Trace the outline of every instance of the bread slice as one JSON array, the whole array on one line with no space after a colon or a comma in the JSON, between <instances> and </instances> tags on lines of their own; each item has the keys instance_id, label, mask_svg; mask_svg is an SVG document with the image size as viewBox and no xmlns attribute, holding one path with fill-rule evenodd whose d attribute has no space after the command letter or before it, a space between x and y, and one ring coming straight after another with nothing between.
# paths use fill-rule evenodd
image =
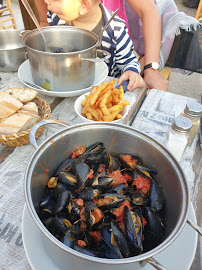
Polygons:
<instances>
[{"instance_id":1,"label":"bread slice","mask_svg":"<svg viewBox=\"0 0 202 270\"><path fill-rule=\"evenodd\" d=\"M38 115L38 108L35 102L29 102L25 104L18 112L25 111L31 112L32 113Z\"/></svg>"},{"instance_id":2,"label":"bread slice","mask_svg":"<svg viewBox=\"0 0 202 270\"><path fill-rule=\"evenodd\" d=\"M37 91L33 90L34 89L18 88L10 88L6 90L5 89L5 93L12 95L14 97L20 101L20 102L25 103L32 101L36 96L37 95Z\"/></svg>"},{"instance_id":3,"label":"bread slice","mask_svg":"<svg viewBox=\"0 0 202 270\"><path fill-rule=\"evenodd\" d=\"M0 135L10 135L18 133L26 130L30 128L34 125L39 121L42 119L38 116L30 113L28 114L20 113L16 113L9 117L1 123L0 124Z\"/></svg>"},{"instance_id":4,"label":"bread slice","mask_svg":"<svg viewBox=\"0 0 202 270\"><path fill-rule=\"evenodd\" d=\"M6 118L13 114L23 106L23 103L22 103L18 100L10 95L4 92L0 92L0 118Z\"/></svg>"}]
</instances>

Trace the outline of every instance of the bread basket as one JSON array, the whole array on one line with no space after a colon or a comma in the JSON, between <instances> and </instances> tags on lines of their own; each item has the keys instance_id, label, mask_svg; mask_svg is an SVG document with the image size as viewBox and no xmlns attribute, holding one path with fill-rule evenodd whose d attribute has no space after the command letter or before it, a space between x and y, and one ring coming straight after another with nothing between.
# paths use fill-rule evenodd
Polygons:
<instances>
[{"instance_id":1,"label":"bread basket","mask_svg":"<svg viewBox=\"0 0 202 270\"><path fill-rule=\"evenodd\" d=\"M0 143L1 143L8 146L14 147L27 144L29 143L29 137L30 129L26 129L28 130L16 134L8 135L1 135L0 138ZM44 100L41 98L37 96L36 96L33 101L35 102L38 108L39 114L42 120L46 120L49 118L51 111L49 104ZM37 131L36 136L38 138L40 136L43 131L44 127L42 127Z\"/></svg>"}]
</instances>

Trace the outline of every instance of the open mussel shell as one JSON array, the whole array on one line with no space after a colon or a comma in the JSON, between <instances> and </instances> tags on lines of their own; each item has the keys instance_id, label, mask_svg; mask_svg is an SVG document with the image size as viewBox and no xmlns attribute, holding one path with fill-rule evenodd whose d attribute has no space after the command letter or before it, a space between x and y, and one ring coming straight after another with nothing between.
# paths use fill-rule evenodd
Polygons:
<instances>
[{"instance_id":1,"label":"open mussel shell","mask_svg":"<svg viewBox=\"0 0 202 270\"><path fill-rule=\"evenodd\" d=\"M62 171L64 172L59 172L58 174L58 178L59 178L61 183L69 187L69 188L74 190L75 188L76 190L77 184L77 180L76 176L75 176L72 174L68 172L66 172Z\"/></svg>"},{"instance_id":2,"label":"open mussel shell","mask_svg":"<svg viewBox=\"0 0 202 270\"><path fill-rule=\"evenodd\" d=\"M141 254L142 250L142 221L138 215L134 212L130 211L128 207L126 206L124 206L124 220L125 232L127 236L129 242L132 247L133 255L136 255Z\"/></svg>"},{"instance_id":3,"label":"open mussel shell","mask_svg":"<svg viewBox=\"0 0 202 270\"><path fill-rule=\"evenodd\" d=\"M130 251L130 247L129 246L128 241L125 235L119 226L116 222L112 221L111 224L112 232L116 241L118 247L123 257L126 258L130 256L131 255Z\"/></svg>"},{"instance_id":4,"label":"open mussel shell","mask_svg":"<svg viewBox=\"0 0 202 270\"><path fill-rule=\"evenodd\" d=\"M105 251L105 257L110 259L114 259L123 258L123 257L118 247L112 245L111 240L111 235L112 231L110 226L102 226L102 228L100 228L100 232L103 240L105 244L106 245L102 244Z\"/></svg>"}]
</instances>

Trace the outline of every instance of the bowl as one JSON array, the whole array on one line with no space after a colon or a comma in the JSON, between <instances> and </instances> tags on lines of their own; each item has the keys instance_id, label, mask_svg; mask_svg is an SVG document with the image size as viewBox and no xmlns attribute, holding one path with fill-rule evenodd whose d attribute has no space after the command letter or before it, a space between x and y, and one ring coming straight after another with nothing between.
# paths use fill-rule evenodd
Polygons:
<instances>
[{"instance_id":1,"label":"bowl","mask_svg":"<svg viewBox=\"0 0 202 270\"><path fill-rule=\"evenodd\" d=\"M97 121L91 120L85 117L81 114L83 108L81 104L82 100L87 100L85 96L90 94L90 92L88 92L78 97L75 102L74 107L75 111L80 118L80 120L84 123L88 123L99 122ZM122 119L119 119L112 121L113 123L126 124L128 119L128 106L124 106L123 110L121 111L122 117ZM100 122L105 122L103 121L102 121Z\"/></svg>"},{"instance_id":2,"label":"bowl","mask_svg":"<svg viewBox=\"0 0 202 270\"><path fill-rule=\"evenodd\" d=\"M0 41L1 39L0 46L0 71L4 72L8 72L17 71L20 65L27 59L26 56L26 50L24 45L23 44L19 35L21 31L19 30L14 29L10 29L8 30L0 30Z\"/></svg>"},{"instance_id":3,"label":"bowl","mask_svg":"<svg viewBox=\"0 0 202 270\"><path fill-rule=\"evenodd\" d=\"M116 270L135 269L135 263L146 260L159 253L169 246L179 235L182 231L187 221L190 201L187 183L185 176L179 164L168 150L162 145L149 136L129 126L112 123L100 122L95 122L91 123L84 123L64 128L48 138L38 147L29 162L25 175L24 188L26 204L33 220L45 237L47 241L47 248L52 247L56 253L59 249L70 262L78 266L73 269L80 269L81 267L85 269L95 269L99 270L108 269ZM146 161L146 165L150 166L158 171L156 179L161 185L164 191L166 204L165 217L165 237L163 242L152 250L137 256L120 259L108 259L90 256L79 252L65 245L53 236L46 228L37 214L40 207L40 202L48 181L54 174L58 168L76 148L81 145L88 146L96 142L103 142L107 151L117 153L126 153L140 156ZM34 138L33 126L30 135ZM62 121L53 121L58 124ZM44 125L44 120L40 125ZM134 262L134 265L129 265Z\"/></svg>"}]
</instances>

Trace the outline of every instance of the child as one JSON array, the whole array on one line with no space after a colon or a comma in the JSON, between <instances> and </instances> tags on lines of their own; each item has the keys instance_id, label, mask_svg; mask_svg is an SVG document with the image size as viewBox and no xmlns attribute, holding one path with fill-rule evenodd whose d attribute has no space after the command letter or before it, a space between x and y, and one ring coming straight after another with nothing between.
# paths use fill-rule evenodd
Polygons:
<instances>
[{"instance_id":1,"label":"child","mask_svg":"<svg viewBox=\"0 0 202 270\"><path fill-rule=\"evenodd\" d=\"M106 60L109 70L109 76L117 77L120 76L118 84L129 79L128 90L132 90L138 87L142 87L145 85L144 81L140 75L140 66L133 52L133 44L130 38L124 21L117 16L113 20L103 34L102 43L102 49L108 51L111 55L110 59ZM105 25L112 15L102 4L99 0L45 0L49 11L48 14L48 21L50 25L64 24L73 25L76 27L83 28L94 32L98 35L101 31L102 27Z\"/></svg>"}]
</instances>

